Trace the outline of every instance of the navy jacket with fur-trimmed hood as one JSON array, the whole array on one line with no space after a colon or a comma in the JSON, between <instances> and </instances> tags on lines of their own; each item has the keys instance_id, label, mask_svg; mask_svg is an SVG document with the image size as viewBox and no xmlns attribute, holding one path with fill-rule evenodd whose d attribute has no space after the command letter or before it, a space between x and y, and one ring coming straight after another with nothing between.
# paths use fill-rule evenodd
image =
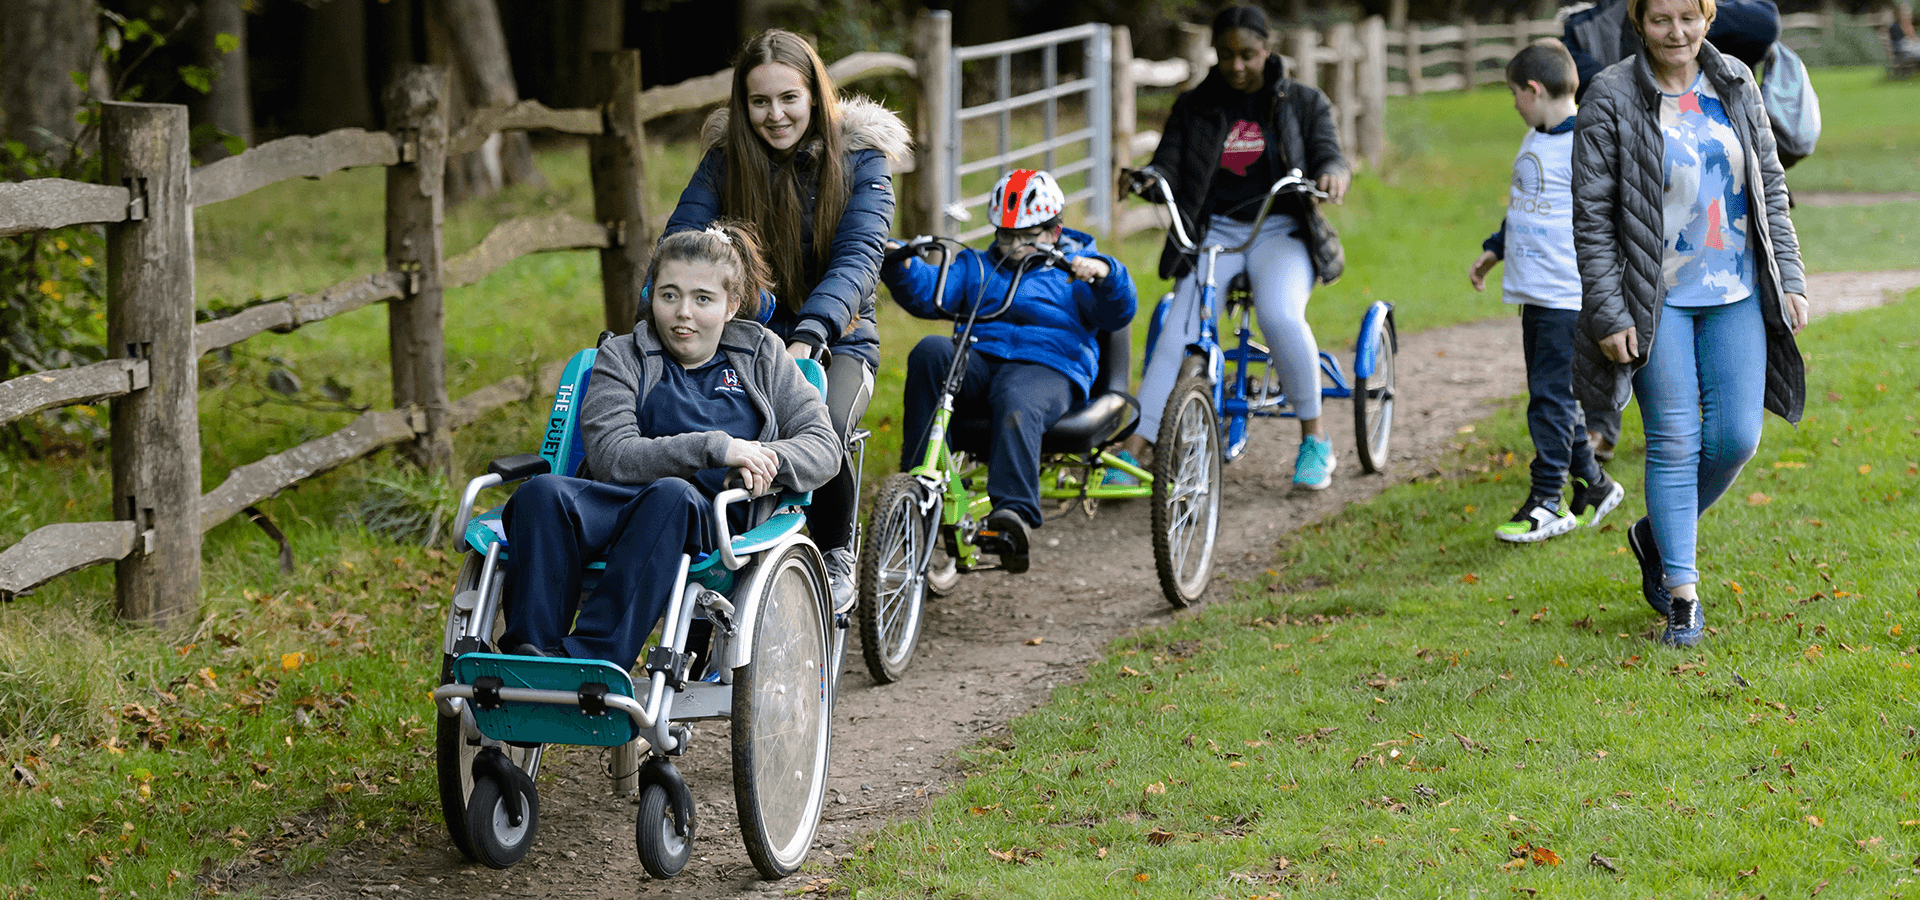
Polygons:
<instances>
[{"instance_id":1,"label":"navy jacket with fur-trimmed hood","mask_svg":"<svg viewBox=\"0 0 1920 900\"><path fill-rule=\"evenodd\" d=\"M1588 409L1623 409L1630 398L1633 373L1647 362L1665 304L1664 141L1659 122L1660 92L1644 56L1634 56L1611 65L1596 77L1578 111L1573 154L1574 240L1583 289L1572 381L1576 395ZM1743 63L1705 43L1697 56L1700 67L1722 102L1745 151L1749 249L1756 254L1755 297L1761 305L1766 332L1765 408L1794 423L1800 419L1805 398L1804 367L1784 306L1784 293L1805 294L1804 272L1789 211L1784 172L1753 76ZM1601 339L1633 327L1642 356L1628 364L1613 363L1600 350Z\"/></svg>"},{"instance_id":2,"label":"navy jacket with fur-trimmed hood","mask_svg":"<svg viewBox=\"0 0 1920 900\"><path fill-rule=\"evenodd\" d=\"M801 245L812 289L797 312L777 303L768 326L786 342L801 341L842 354L856 355L877 369L879 362L875 296L884 243L891 230L895 206L888 160L904 158L912 143L908 130L895 114L868 98L849 95L841 102L841 126L850 191L824 270L816 271L812 222L817 190L803 179ZM725 106L710 114L703 128L704 155L661 236L705 228L722 215L721 194L727 178L724 144L729 114ZM799 148L796 163L804 166L806 156L819 150L816 139ZM763 242L795 239L785 235L760 235Z\"/></svg>"},{"instance_id":3,"label":"navy jacket with fur-trimmed hood","mask_svg":"<svg viewBox=\"0 0 1920 900\"><path fill-rule=\"evenodd\" d=\"M1195 88L1177 97L1150 165L1172 185L1174 204L1197 242L1203 241L1205 226L1215 211L1209 207L1209 191L1237 111L1246 98L1215 69ZM1329 173L1345 173L1350 170L1341 149L1328 98L1320 91L1287 77L1279 54L1268 55L1261 93L1273 99L1268 127L1279 139L1268 143L1265 154L1275 173L1298 167L1310 181ZM1312 254L1318 281L1332 284L1344 270L1344 255L1336 234L1311 201L1277 198L1274 213L1290 213L1300 218L1309 233L1300 236ZM1192 264L1168 236L1158 269L1162 279L1184 276Z\"/></svg>"},{"instance_id":4,"label":"navy jacket with fur-trimmed hood","mask_svg":"<svg viewBox=\"0 0 1920 900\"><path fill-rule=\"evenodd\" d=\"M1027 270L1009 309L996 319L975 324L976 351L999 359L1043 365L1070 377L1086 397L1099 368L1098 332L1119 330L1129 324L1137 309L1136 293L1128 269L1115 258L1099 253L1092 235L1064 228L1058 249L1070 260L1085 257L1099 258L1109 266L1110 274L1092 283L1076 280L1068 270L1055 266ZM985 252L969 249L957 255L948 275L944 307L964 314L976 298L990 311L1004 297L1016 267L994 245ZM941 318L933 300L938 268L910 255L881 272L895 301L918 318Z\"/></svg>"}]
</instances>

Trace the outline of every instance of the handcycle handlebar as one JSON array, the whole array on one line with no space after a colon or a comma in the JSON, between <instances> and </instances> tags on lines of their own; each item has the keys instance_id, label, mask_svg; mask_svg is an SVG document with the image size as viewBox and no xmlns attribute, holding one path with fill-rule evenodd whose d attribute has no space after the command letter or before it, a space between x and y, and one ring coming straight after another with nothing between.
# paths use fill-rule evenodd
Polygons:
<instances>
[{"instance_id":1,"label":"handcycle handlebar","mask_svg":"<svg viewBox=\"0 0 1920 900\"><path fill-rule=\"evenodd\" d=\"M1151 168L1122 170L1126 192L1166 207L1169 212L1175 245L1185 253L1197 255L1202 250L1187 232L1183 218L1173 204L1171 187L1163 175ZM1296 167L1275 181L1266 194L1246 241L1236 247L1228 248L1221 244L1208 247L1226 253L1237 253L1246 251L1257 237L1277 197L1284 193L1298 193L1322 200L1330 197L1317 187Z\"/></svg>"},{"instance_id":2,"label":"handcycle handlebar","mask_svg":"<svg viewBox=\"0 0 1920 900\"><path fill-rule=\"evenodd\" d=\"M883 265L893 265L910 256L939 253L936 283L932 302L935 312L942 318L956 322L971 317L975 322L996 320L1009 310L1020 283L1026 273L1037 266L1055 265L1065 267L1070 263L1067 257L1054 246L1041 244L1033 245L1036 252L1018 261L1005 293L994 306L984 309L977 308L981 297L974 298L974 304L966 309L949 302L946 296L946 285L956 248L965 249L965 245L951 238L922 235L888 251L883 256Z\"/></svg>"}]
</instances>

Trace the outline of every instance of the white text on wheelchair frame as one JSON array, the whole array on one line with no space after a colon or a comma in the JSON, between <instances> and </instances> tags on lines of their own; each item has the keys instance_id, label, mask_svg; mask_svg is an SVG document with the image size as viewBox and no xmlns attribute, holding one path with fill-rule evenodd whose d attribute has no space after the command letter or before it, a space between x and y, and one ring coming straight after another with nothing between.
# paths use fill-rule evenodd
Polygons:
<instances>
[{"instance_id":1,"label":"white text on wheelchair frame","mask_svg":"<svg viewBox=\"0 0 1920 900\"><path fill-rule=\"evenodd\" d=\"M543 442L542 452L550 457L560 452L566 432L571 410L571 401L575 385L565 384L557 391L552 413Z\"/></svg>"}]
</instances>

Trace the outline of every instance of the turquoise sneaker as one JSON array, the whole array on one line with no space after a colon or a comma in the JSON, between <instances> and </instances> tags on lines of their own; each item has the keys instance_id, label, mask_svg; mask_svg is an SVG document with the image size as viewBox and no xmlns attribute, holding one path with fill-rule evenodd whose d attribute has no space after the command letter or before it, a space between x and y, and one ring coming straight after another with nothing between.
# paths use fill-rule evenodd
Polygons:
<instances>
[{"instance_id":1,"label":"turquoise sneaker","mask_svg":"<svg viewBox=\"0 0 1920 900\"><path fill-rule=\"evenodd\" d=\"M1330 440L1323 437L1306 436L1301 442L1296 461L1294 484L1296 488L1311 490L1323 490L1331 485L1332 475L1338 462Z\"/></svg>"},{"instance_id":2,"label":"turquoise sneaker","mask_svg":"<svg viewBox=\"0 0 1920 900\"><path fill-rule=\"evenodd\" d=\"M1110 487L1138 487L1141 483L1138 478L1123 470L1110 468L1105 470L1101 486ZM1121 450L1112 454L1113 457L1134 466L1140 466L1138 461L1129 451Z\"/></svg>"}]
</instances>

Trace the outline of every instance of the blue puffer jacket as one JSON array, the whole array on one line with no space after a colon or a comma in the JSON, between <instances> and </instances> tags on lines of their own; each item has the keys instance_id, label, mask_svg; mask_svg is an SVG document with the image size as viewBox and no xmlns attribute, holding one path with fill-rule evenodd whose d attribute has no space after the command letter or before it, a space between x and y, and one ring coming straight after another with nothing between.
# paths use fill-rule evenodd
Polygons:
<instances>
[{"instance_id":1,"label":"blue puffer jacket","mask_svg":"<svg viewBox=\"0 0 1920 900\"><path fill-rule=\"evenodd\" d=\"M1070 260L1090 256L1104 261L1112 271L1094 284L1077 280L1065 268L1048 267L1029 270L1023 277L1010 309L1001 318L975 325L976 351L1000 359L1044 365L1071 377L1085 397L1098 370L1097 332L1118 330L1129 324L1136 311L1136 293L1128 271L1118 260L1098 252L1092 235L1064 228L1059 248ZM977 297L988 310L996 308L1017 268L994 247L985 252L968 249L957 255L947 279L945 307L964 313ZM882 271L881 276L898 305L919 318L942 318L933 304L938 268L912 256Z\"/></svg>"},{"instance_id":2,"label":"blue puffer jacket","mask_svg":"<svg viewBox=\"0 0 1920 900\"><path fill-rule=\"evenodd\" d=\"M760 235L763 241L799 239L810 269L811 291L797 313L778 304L767 324L785 342L799 341L830 348L833 353L856 355L877 369L879 362L875 296L884 243L891 229L895 205L888 158L902 158L911 144L906 128L892 112L865 98L849 97L842 101L841 128L847 152L846 169L851 191L832 242L825 271L811 272L815 237L811 228L816 193L810 185L801 198L804 230L800 236ZM721 192L726 180L726 161L723 147L728 111L723 107L710 116L703 130L707 151L661 236L705 228L721 215Z\"/></svg>"}]
</instances>

